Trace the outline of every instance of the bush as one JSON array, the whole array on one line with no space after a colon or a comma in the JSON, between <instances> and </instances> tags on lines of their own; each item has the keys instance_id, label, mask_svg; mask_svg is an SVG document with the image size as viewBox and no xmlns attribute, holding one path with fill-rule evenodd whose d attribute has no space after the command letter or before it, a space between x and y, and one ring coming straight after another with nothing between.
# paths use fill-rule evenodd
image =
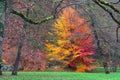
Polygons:
<instances>
[{"instance_id":1,"label":"bush","mask_svg":"<svg viewBox=\"0 0 120 80\"><path fill-rule=\"evenodd\" d=\"M1 70L6 71L12 71L13 70L12 66L10 66L2 65L2 66Z\"/></svg>"}]
</instances>

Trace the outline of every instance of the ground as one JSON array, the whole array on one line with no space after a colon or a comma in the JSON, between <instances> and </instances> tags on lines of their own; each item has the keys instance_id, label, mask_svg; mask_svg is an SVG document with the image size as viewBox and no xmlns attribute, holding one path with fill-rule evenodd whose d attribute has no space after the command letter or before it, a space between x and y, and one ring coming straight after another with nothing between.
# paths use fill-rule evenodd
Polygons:
<instances>
[{"instance_id":1,"label":"ground","mask_svg":"<svg viewBox=\"0 0 120 80\"><path fill-rule=\"evenodd\" d=\"M108 74L102 73L85 73L71 72L20 72L19 71L18 76L11 76L11 72L3 72L3 76L0 76L0 80L120 80L120 73L116 72L118 73L112 73Z\"/></svg>"}]
</instances>

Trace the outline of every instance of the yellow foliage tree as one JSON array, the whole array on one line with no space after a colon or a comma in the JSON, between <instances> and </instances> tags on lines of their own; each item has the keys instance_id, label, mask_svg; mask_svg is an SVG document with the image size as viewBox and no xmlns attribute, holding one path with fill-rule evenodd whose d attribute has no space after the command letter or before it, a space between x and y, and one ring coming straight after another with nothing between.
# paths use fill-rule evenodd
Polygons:
<instances>
[{"instance_id":1,"label":"yellow foliage tree","mask_svg":"<svg viewBox=\"0 0 120 80\"><path fill-rule=\"evenodd\" d=\"M93 39L91 31L87 23L83 18L79 17L78 13L76 12L74 8L70 7L68 7L64 9L63 10L58 19L55 20L57 21L53 24L54 28L54 33L56 36L54 37L57 37L56 44L50 43L48 43L46 44L48 52L49 53L48 56L50 60L59 60L66 64L66 66L68 66L72 68L76 68L76 71L82 72L87 71L89 71L93 68L89 64L93 62L93 59L88 57L89 56L93 55L94 53L94 47L92 42L92 40L93 42L92 37Z\"/></svg>"}]
</instances>

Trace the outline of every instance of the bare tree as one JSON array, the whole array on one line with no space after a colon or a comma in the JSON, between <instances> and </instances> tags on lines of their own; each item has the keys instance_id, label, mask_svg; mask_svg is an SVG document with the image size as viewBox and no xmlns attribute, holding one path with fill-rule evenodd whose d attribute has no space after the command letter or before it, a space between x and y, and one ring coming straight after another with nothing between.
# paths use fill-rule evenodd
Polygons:
<instances>
[{"instance_id":1,"label":"bare tree","mask_svg":"<svg viewBox=\"0 0 120 80\"><path fill-rule=\"evenodd\" d=\"M115 42L111 45L111 49L110 53L111 51L110 57L111 55L110 66L110 71L112 72L116 72L116 70L119 58L117 57L119 57L118 53L119 45L118 47L119 43L119 41L118 37L119 39L118 35L119 37L118 33L119 35L118 31L120 27L120 19L119 21L120 12L119 7L118 9L120 2L120 0L116 0L116 1L111 0L108 2L104 0L91 0L94 2L109 14L112 19L118 26L114 28L116 28L116 42Z\"/></svg>"}]
</instances>

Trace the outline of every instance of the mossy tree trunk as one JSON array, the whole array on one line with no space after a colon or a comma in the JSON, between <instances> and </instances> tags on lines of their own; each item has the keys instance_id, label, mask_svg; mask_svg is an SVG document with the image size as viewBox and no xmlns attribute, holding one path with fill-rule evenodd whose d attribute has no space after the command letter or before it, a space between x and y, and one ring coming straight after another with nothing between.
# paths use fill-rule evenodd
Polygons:
<instances>
[{"instance_id":1,"label":"mossy tree trunk","mask_svg":"<svg viewBox=\"0 0 120 80\"><path fill-rule=\"evenodd\" d=\"M5 8L4 3L5 5L5 1L3 0L4 1L0 1L0 75L2 75L2 69L1 71L2 67L2 45L4 33L4 21L5 15L4 17Z\"/></svg>"}]
</instances>

